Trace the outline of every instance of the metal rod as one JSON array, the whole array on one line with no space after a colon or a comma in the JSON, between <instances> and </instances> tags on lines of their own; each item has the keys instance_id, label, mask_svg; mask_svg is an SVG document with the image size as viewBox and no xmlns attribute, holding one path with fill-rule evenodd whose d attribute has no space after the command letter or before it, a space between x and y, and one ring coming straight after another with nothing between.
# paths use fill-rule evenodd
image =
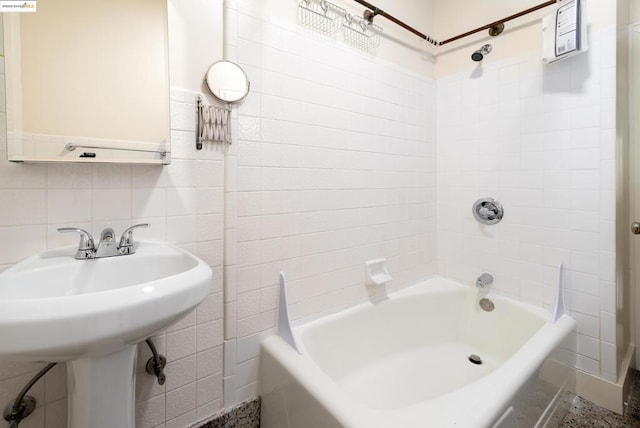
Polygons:
<instances>
[{"instance_id":1,"label":"metal rod","mask_svg":"<svg viewBox=\"0 0 640 428\"><path fill-rule=\"evenodd\" d=\"M97 146L93 145L82 145L70 143L65 145L65 149L69 151L73 151L77 148L99 149L112 150L119 150L139 152L156 153L160 154L163 158L168 154L167 150L158 149L154 150L146 149L137 149L122 147Z\"/></svg>"},{"instance_id":2,"label":"metal rod","mask_svg":"<svg viewBox=\"0 0 640 428\"><path fill-rule=\"evenodd\" d=\"M356 2L364 6L372 11L374 15L381 15L399 26L425 40L434 46L441 46L482 31L490 29L498 24L507 22L547 7L556 4L558 0L550 0L525 10L496 21L486 25L439 42L412 27L368 2L363 0L353 0Z\"/></svg>"},{"instance_id":3,"label":"metal rod","mask_svg":"<svg viewBox=\"0 0 640 428\"><path fill-rule=\"evenodd\" d=\"M492 23L475 29L459 35L450 38L443 41L439 42L439 46L441 46L452 42L484 30L488 30L498 24L507 22L509 21L539 10L555 4L557 3L557 0L550 0L533 7L499 20L495 21Z\"/></svg>"},{"instance_id":4,"label":"metal rod","mask_svg":"<svg viewBox=\"0 0 640 428\"><path fill-rule=\"evenodd\" d=\"M436 47L439 43L435 40L419 31L391 15L366 1L362 0L353 0L373 11L374 15L380 15L386 18L397 25L425 40Z\"/></svg>"}]
</instances>

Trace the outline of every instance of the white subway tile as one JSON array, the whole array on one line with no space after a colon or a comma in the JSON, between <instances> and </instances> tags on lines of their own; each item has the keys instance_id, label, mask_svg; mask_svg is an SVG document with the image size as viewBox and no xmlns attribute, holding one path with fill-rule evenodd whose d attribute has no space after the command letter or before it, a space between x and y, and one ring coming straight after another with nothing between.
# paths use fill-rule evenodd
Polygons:
<instances>
[{"instance_id":1,"label":"white subway tile","mask_svg":"<svg viewBox=\"0 0 640 428\"><path fill-rule=\"evenodd\" d=\"M262 196L260 192L237 192L237 217L259 215L261 214L261 202Z\"/></svg>"},{"instance_id":2,"label":"white subway tile","mask_svg":"<svg viewBox=\"0 0 640 428\"><path fill-rule=\"evenodd\" d=\"M195 130L195 110L192 103L172 102L170 103L171 125L172 130L193 131Z\"/></svg>"},{"instance_id":3,"label":"white subway tile","mask_svg":"<svg viewBox=\"0 0 640 428\"><path fill-rule=\"evenodd\" d=\"M197 352L201 352L213 348L223 342L223 319L213 321L197 325L196 328L196 332Z\"/></svg>"},{"instance_id":4,"label":"white subway tile","mask_svg":"<svg viewBox=\"0 0 640 428\"><path fill-rule=\"evenodd\" d=\"M237 395L237 390L235 389L234 376L230 375L223 378L223 403L225 408L231 408L239 403Z\"/></svg>"},{"instance_id":5,"label":"white subway tile","mask_svg":"<svg viewBox=\"0 0 640 428\"><path fill-rule=\"evenodd\" d=\"M260 217L260 235L261 239L278 238L282 236L282 215L264 215Z\"/></svg>"},{"instance_id":6,"label":"white subway tile","mask_svg":"<svg viewBox=\"0 0 640 428\"><path fill-rule=\"evenodd\" d=\"M237 295L237 304L238 308L237 315L238 318L245 318L256 315L260 313L260 291L254 291L252 292L242 293Z\"/></svg>"},{"instance_id":7,"label":"white subway tile","mask_svg":"<svg viewBox=\"0 0 640 428\"><path fill-rule=\"evenodd\" d=\"M617 378L616 374L617 370L617 355L616 346L612 344L608 343L601 343L601 368L603 377L608 375L608 380L616 380Z\"/></svg>"},{"instance_id":8,"label":"white subway tile","mask_svg":"<svg viewBox=\"0 0 640 428\"><path fill-rule=\"evenodd\" d=\"M225 208L225 202L224 189L220 187L196 187L196 198L197 214L224 214Z\"/></svg>"},{"instance_id":9,"label":"white subway tile","mask_svg":"<svg viewBox=\"0 0 640 428\"><path fill-rule=\"evenodd\" d=\"M165 396L159 396L148 400L137 403L135 411L136 419L136 427L147 428L154 428L165 422Z\"/></svg>"},{"instance_id":10,"label":"white subway tile","mask_svg":"<svg viewBox=\"0 0 640 428\"><path fill-rule=\"evenodd\" d=\"M175 177L169 178L169 170L174 168L167 166L163 167L155 165L137 165L132 168L132 186L135 188L148 188L165 187L173 181ZM173 160L172 165L179 161Z\"/></svg>"},{"instance_id":11,"label":"white subway tile","mask_svg":"<svg viewBox=\"0 0 640 428\"><path fill-rule=\"evenodd\" d=\"M95 164L93 170L93 185L94 189L107 188L127 188L131 187L132 181L132 168L130 165L110 164Z\"/></svg>"},{"instance_id":12,"label":"white subway tile","mask_svg":"<svg viewBox=\"0 0 640 428\"><path fill-rule=\"evenodd\" d=\"M195 182L190 183L190 187L196 185L199 187L221 187L222 183L224 183L224 162L217 160L199 160L195 162ZM193 170L194 165L191 162L190 168Z\"/></svg>"},{"instance_id":13,"label":"white subway tile","mask_svg":"<svg viewBox=\"0 0 640 428\"><path fill-rule=\"evenodd\" d=\"M594 360L599 361L600 359L600 354L599 341L595 338L579 334L578 333L577 340L577 348L578 354L585 356Z\"/></svg>"},{"instance_id":14,"label":"white subway tile","mask_svg":"<svg viewBox=\"0 0 640 428\"><path fill-rule=\"evenodd\" d=\"M148 188L146 189L132 189L132 217L164 217L167 213L167 203L166 188Z\"/></svg>"},{"instance_id":15,"label":"white subway tile","mask_svg":"<svg viewBox=\"0 0 640 428\"><path fill-rule=\"evenodd\" d=\"M236 387L238 388L242 388L258 381L259 358L252 358L238 364L236 368L237 371L235 379Z\"/></svg>"},{"instance_id":16,"label":"white subway tile","mask_svg":"<svg viewBox=\"0 0 640 428\"><path fill-rule=\"evenodd\" d=\"M237 145L238 147L238 165L243 166L257 166L261 165L261 148L262 144L257 142L245 141L239 141ZM237 174L241 174L240 170Z\"/></svg>"},{"instance_id":17,"label":"white subway tile","mask_svg":"<svg viewBox=\"0 0 640 428\"><path fill-rule=\"evenodd\" d=\"M600 320L596 317L591 316L582 314L577 312L573 312L572 317L577 321L577 330L579 334L588 336L596 339L600 339Z\"/></svg>"},{"instance_id":18,"label":"white subway tile","mask_svg":"<svg viewBox=\"0 0 640 428\"><path fill-rule=\"evenodd\" d=\"M165 370L167 376L167 380L165 386L167 392L171 391L189 384L195 382L196 378L196 358L194 354L181 359L172 361L168 361Z\"/></svg>"},{"instance_id":19,"label":"white subway tile","mask_svg":"<svg viewBox=\"0 0 640 428\"><path fill-rule=\"evenodd\" d=\"M239 13L237 17L238 19L238 24L237 28L238 32L238 37L251 41L260 43L261 39L261 21L254 17L241 13Z\"/></svg>"},{"instance_id":20,"label":"white subway tile","mask_svg":"<svg viewBox=\"0 0 640 428\"><path fill-rule=\"evenodd\" d=\"M192 327L177 331L170 333L168 333L166 338L167 344L167 358L169 361L173 361L192 355L196 353L196 327Z\"/></svg>"},{"instance_id":21,"label":"white subway tile","mask_svg":"<svg viewBox=\"0 0 640 428\"><path fill-rule=\"evenodd\" d=\"M174 217L166 217L166 225L167 240L172 243L181 244L194 243L197 239L197 221L196 216L178 216Z\"/></svg>"},{"instance_id":22,"label":"white subway tile","mask_svg":"<svg viewBox=\"0 0 640 428\"><path fill-rule=\"evenodd\" d=\"M599 317L600 313L600 303L598 297L579 292L574 291L571 295L571 310L582 314L591 316L595 317Z\"/></svg>"},{"instance_id":23,"label":"white subway tile","mask_svg":"<svg viewBox=\"0 0 640 428\"><path fill-rule=\"evenodd\" d=\"M238 38L238 63L260 68L261 64L261 53L260 44L256 42L241 38ZM240 14L239 17L240 20Z\"/></svg>"},{"instance_id":24,"label":"white subway tile","mask_svg":"<svg viewBox=\"0 0 640 428\"><path fill-rule=\"evenodd\" d=\"M599 268L600 276L602 280L612 282L616 281L616 253L608 251L600 251L599 260Z\"/></svg>"},{"instance_id":25,"label":"white subway tile","mask_svg":"<svg viewBox=\"0 0 640 428\"><path fill-rule=\"evenodd\" d=\"M7 226L13 226L35 224L41 224L46 222L47 192L43 189L0 189L0 198L3 202L0 212L0 225Z\"/></svg>"},{"instance_id":26,"label":"white subway tile","mask_svg":"<svg viewBox=\"0 0 640 428\"><path fill-rule=\"evenodd\" d=\"M275 146L272 144L264 144L267 143L279 143L282 138L282 123L277 120L263 118L261 121L262 159L262 165L267 166L280 166L281 160L280 154L281 150L280 146Z\"/></svg>"},{"instance_id":27,"label":"white subway tile","mask_svg":"<svg viewBox=\"0 0 640 428\"><path fill-rule=\"evenodd\" d=\"M203 351L198 353L196 357L196 378L200 379L216 373L222 373L223 369L224 354L223 353L223 343L213 348L205 351Z\"/></svg>"},{"instance_id":28,"label":"white subway tile","mask_svg":"<svg viewBox=\"0 0 640 428\"><path fill-rule=\"evenodd\" d=\"M95 221L108 221L130 219L132 214L131 209L132 202L131 197L131 188L111 188L107 189L94 189L92 193L92 219Z\"/></svg>"},{"instance_id":29,"label":"white subway tile","mask_svg":"<svg viewBox=\"0 0 640 428\"><path fill-rule=\"evenodd\" d=\"M578 353L576 361L576 368L583 371L596 376L600 376L600 369L598 361L579 354Z\"/></svg>"},{"instance_id":30,"label":"white subway tile","mask_svg":"<svg viewBox=\"0 0 640 428\"><path fill-rule=\"evenodd\" d=\"M7 189L24 189L28 188L37 189L41 189L47 187L47 165L43 164L29 164L9 162L6 161L7 156L6 152L0 150L0 158L3 162L0 162L0 188Z\"/></svg>"},{"instance_id":31,"label":"white subway tile","mask_svg":"<svg viewBox=\"0 0 640 428\"><path fill-rule=\"evenodd\" d=\"M606 312L612 313L616 313L617 309L616 300L616 287L615 283L605 282L601 282L601 309Z\"/></svg>"},{"instance_id":32,"label":"white subway tile","mask_svg":"<svg viewBox=\"0 0 640 428\"><path fill-rule=\"evenodd\" d=\"M92 220L92 201L94 196L91 191L82 189L50 189L47 193L47 222L52 223L84 222Z\"/></svg>"},{"instance_id":33,"label":"white subway tile","mask_svg":"<svg viewBox=\"0 0 640 428\"><path fill-rule=\"evenodd\" d=\"M171 420L195 409L196 399L196 383L191 383L183 387L166 393L166 400L165 416L168 421L167 426L171 426L172 421ZM189 415L182 423L192 419L192 415ZM184 426L176 424L172 426Z\"/></svg>"},{"instance_id":34,"label":"white subway tile","mask_svg":"<svg viewBox=\"0 0 640 428\"><path fill-rule=\"evenodd\" d=\"M616 341L616 317L614 313L604 312L604 311L600 313L600 333L601 331L600 339L604 342L606 342L613 345Z\"/></svg>"},{"instance_id":35,"label":"white subway tile","mask_svg":"<svg viewBox=\"0 0 640 428\"><path fill-rule=\"evenodd\" d=\"M166 189L166 216L191 216L196 214L197 210L197 190L193 187L171 187Z\"/></svg>"},{"instance_id":36,"label":"white subway tile","mask_svg":"<svg viewBox=\"0 0 640 428\"><path fill-rule=\"evenodd\" d=\"M79 164L56 164L48 164L47 187L50 188L89 188L92 186L93 178L93 165Z\"/></svg>"},{"instance_id":37,"label":"white subway tile","mask_svg":"<svg viewBox=\"0 0 640 428\"><path fill-rule=\"evenodd\" d=\"M66 398L50 403L45 406L46 423L48 428L63 428L67 426L67 413L68 403Z\"/></svg>"},{"instance_id":38,"label":"white subway tile","mask_svg":"<svg viewBox=\"0 0 640 428\"><path fill-rule=\"evenodd\" d=\"M237 337L241 338L255 334L256 334L262 331L261 317L260 315L256 315L250 317L237 320Z\"/></svg>"},{"instance_id":39,"label":"white subway tile","mask_svg":"<svg viewBox=\"0 0 640 428\"><path fill-rule=\"evenodd\" d=\"M223 389L223 381L221 372L201 379L196 382L196 405L199 407L211 402L222 399Z\"/></svg>"}]
</instances>

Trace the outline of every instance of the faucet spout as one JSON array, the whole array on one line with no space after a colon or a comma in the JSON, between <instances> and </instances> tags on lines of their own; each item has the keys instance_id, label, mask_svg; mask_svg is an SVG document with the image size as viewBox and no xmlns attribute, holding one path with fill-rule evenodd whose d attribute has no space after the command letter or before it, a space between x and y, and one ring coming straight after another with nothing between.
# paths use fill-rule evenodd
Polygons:
<instances>
[{"instance_id":1,"label":"faucet spout","mask_svg":"<svg viewBox=\"0 0 640 428\"><path fill-rule=\"evenodd\" d=\"M113 229L111 228L105 228L101 233L100 238L100 242L105 241L115 241L115 233Z\"/></svg>"},{"instance_id":2,"label":"faucet spout","mask_svg":"<svg viewBox=\"0 0 640 428\"><path fill-rule=\"evenodd\" d=\"M493 275L489 274L491 273L483 272L476 280L476 286L482 288L493 283L494 279Z\"/></svg>"},{"instance_id":3,"label":"faucet spout","mask_svg":"<svg viewBox=\"0 0 640 428\"><path fill-rule=\"evenodd\" d=\"M105 257L109 257L118 255L118 248L117 243L115 239L115 231L111 228L105 228L100 235L100 240L96 249L96 258Z\"/></svg>"}]
</instances>

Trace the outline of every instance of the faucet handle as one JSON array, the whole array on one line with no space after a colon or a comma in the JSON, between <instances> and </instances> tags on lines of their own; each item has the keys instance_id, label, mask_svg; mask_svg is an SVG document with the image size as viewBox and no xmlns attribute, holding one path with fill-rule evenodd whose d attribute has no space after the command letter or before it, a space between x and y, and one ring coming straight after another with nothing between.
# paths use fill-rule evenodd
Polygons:
<instances>
[{"instance_id":1,"label":"faucet handle","mask_svg":"<svg viewBox=\"0 0 640 428\"><path fill-rule=\"evenodd\" d=\"M140 223L142 224L137 224L129 227L123 232L119 242L119 247L121 254L134 254L133 243L133 230L140 228L146 228L150 227L150 223Z\"/></svg>"},{"instance_id":2,"label":"faucet handle","mask_svg":"<svg viewBox=\"0 0 640 428\"><path fill-rule=\"evenodd\" d=\"M80 239L76 255L76 259L83 259L92 258L95 247L93 238L90 233L84 230L79 228L69 227L63 228L57 228L58 232L63 233L70 233L74 232L80 234Z\"/></svg>"}]
</instances>

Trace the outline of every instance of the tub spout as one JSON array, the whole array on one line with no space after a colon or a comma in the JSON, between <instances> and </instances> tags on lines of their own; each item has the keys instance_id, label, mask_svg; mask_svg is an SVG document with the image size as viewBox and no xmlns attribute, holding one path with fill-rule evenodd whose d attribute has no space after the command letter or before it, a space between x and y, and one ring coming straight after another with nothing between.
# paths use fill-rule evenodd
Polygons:
<instances>
[{"instance_id":1,"label":"tub spout","mask_svg":"<svg viewBox=\"0 0 640 428\"><path fill-rule=\"evenodd\" d=\"M494 277L490 273L484 272L476 279L476 286L482 288L483 288L487 285L489 285L494 282Z\"/></svg>"}]
</instances>

